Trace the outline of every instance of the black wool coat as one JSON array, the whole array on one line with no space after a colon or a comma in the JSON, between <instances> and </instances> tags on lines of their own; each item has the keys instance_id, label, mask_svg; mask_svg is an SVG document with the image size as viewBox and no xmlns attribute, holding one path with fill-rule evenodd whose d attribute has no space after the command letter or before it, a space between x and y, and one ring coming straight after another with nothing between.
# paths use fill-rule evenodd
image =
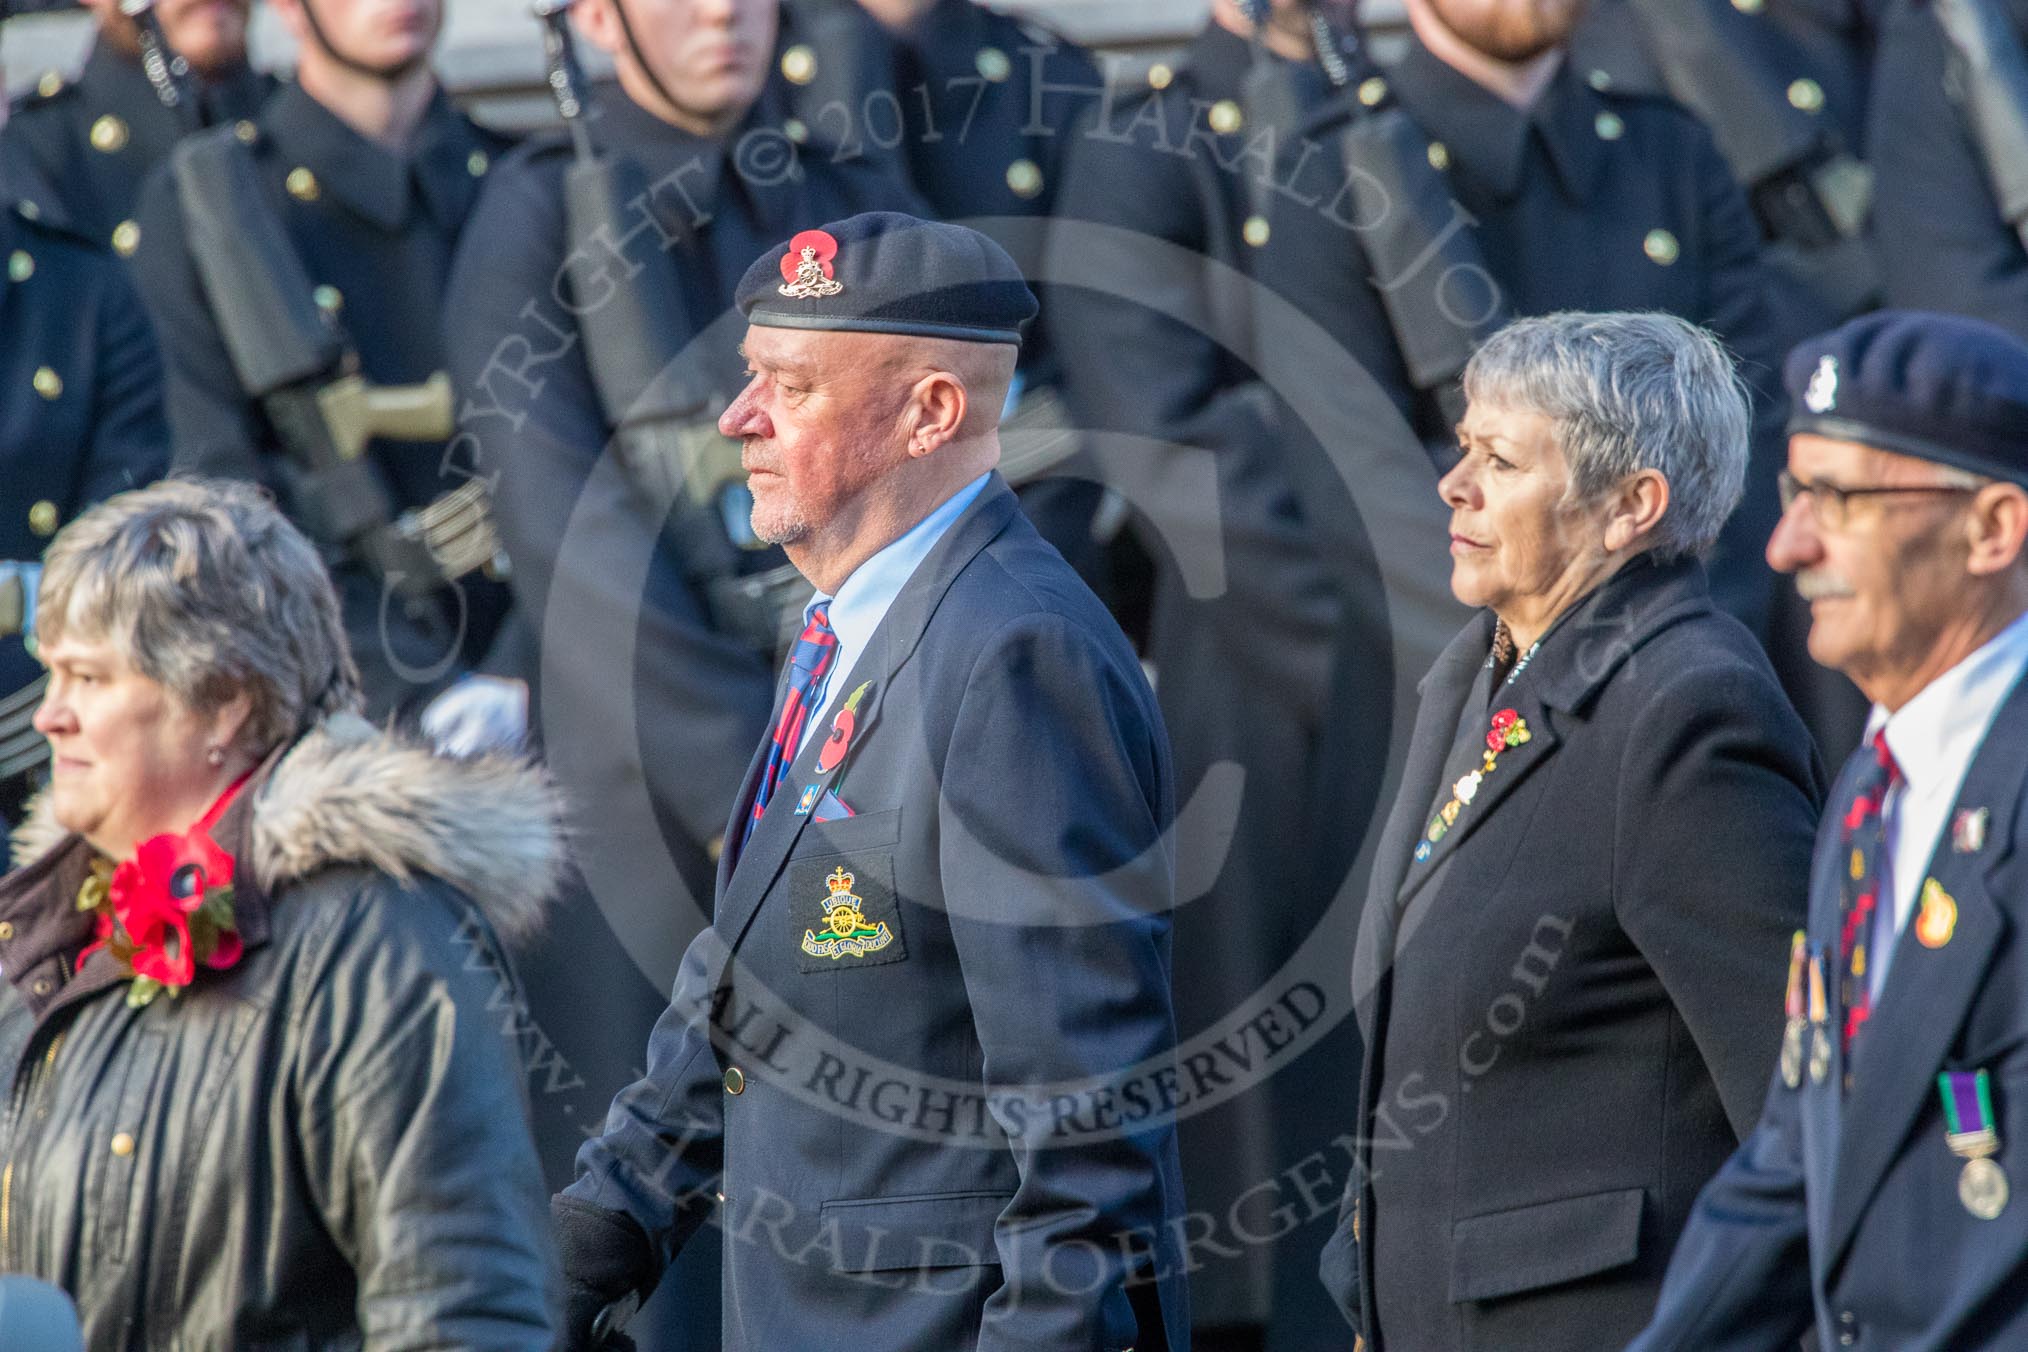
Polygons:
<instances>
[{"instance_id":1,"label":"black wool coat","mask_svg":"<svg viewBox=\"0 0 2028 1352\"><path fill-rule=\"evenodd\" d=\"M1354 964L1354 1002L1368 1050L1362 1081L1358 1164L1339 1230L1325 1252L1323 1275L1373 1347L1426 1352L1617 1346L1644 1323L1697 1192L1754 1123L1778 1048L1787 937L1803 923L1822 776L1809 738L1747 630L1713 606L1700 563L1641 558L1629 563L1554 626L1523 670L1474 711L1494 617L1476 618L1430 672L1400 794L1381 843ZM1527 741L1505 748L1437 842L1427 838L1462 769L1461 729L1482 749L1489 723L1506 710L1527 728Z\"/></svg>"}]
</instances>

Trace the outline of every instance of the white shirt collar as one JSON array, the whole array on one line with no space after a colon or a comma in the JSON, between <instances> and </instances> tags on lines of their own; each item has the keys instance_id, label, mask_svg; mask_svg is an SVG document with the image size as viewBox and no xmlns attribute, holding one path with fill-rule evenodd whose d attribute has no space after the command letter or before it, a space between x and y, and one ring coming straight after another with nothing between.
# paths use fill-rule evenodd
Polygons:
<instances>
[{"instance_id":1,"label":"white shirt collar","mask_svg":"<svg viewBox=\"0 0 2028 1352\"><path fill-rule=\"evenodd\" d=\"M1910 796L1928 797L1944 789L1954 795L2001 705L2028 668L2028 613L2024 613L1965 659L1934 680L1892 715L1876 704L1867 724L1868 739L1884 725L1887 744L1900 770Z\"/></svg>"}]
</instances>

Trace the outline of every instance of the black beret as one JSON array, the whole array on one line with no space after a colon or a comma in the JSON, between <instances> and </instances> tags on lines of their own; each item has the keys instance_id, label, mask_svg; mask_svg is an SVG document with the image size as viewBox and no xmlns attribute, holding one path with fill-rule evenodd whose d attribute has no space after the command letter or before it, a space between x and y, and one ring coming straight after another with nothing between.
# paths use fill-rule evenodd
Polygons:
<instances>
[{"instance_id":1,"label":"black beret","mask_svg":"<svg viewBox=\"0 0 2028 1352\"><path fill-rule=\"evenodd\" d=\"M1794 347L1786 361L1785 380L1792 407L1787 431L1856 442L2028 486L2028 345L2005 330L1978 320L1935 313L1887 310L1871 313Z\"/></svg>"},{"instance_id":2,"label":"black beret","mask_svg":"<svg viewBox=\"0 0 2028 1352\"><path fill-rule=\"evenodd\" d=\"M868 213L800 233L754 262L737 288L737 306L754 326L895 334L1019 345L1024 326L1035 317L1039 305L1010 255L993 239L967 227L929 221L897 213Z\"/></svg>"}]
</instances>

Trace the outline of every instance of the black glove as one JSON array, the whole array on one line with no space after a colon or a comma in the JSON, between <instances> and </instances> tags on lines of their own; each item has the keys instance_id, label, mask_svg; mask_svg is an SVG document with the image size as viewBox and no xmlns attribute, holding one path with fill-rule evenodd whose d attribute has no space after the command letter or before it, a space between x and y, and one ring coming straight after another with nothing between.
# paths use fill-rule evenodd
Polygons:
<instances>
[{"instance_id":1,"label":"black glove","mask_svg":"<svg viewBox=\"0 0 2028 1352\"><path fill-rule=\"evenodd\" d=\"M623 1302L634 1303L654 1286L655 1274L649 1238L631 1218L558 1193L551 1202L564 1281L563 1331L556 1352L634 1352L634 1342L616 1330L596 1340L593 1328L607 1308Z\"/></svg>"}]
</instances>

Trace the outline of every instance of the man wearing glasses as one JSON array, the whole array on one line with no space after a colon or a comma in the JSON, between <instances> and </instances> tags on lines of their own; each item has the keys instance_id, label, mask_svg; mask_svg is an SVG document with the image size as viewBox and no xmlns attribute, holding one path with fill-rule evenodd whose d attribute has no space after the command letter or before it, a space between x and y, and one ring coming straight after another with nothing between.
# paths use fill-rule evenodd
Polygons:
<instances>
[{"instance_id":1,"label":"man wearing glasses","mask_svg":"<svg viewBox=\"0 0 2028 1352\"><path fill-rule=\"evenodd\" d=\"M2028 849L2028 757L2028 346L1990 324L1940 315L1888 310L1797 347L1786 367L1793 412L1781 519L1767 549L1771 565L1794 576L1811 612L1810 654L1849 676L1873 703L1865 742L1847 764L1818 833L1808 930L1794 936L1778 1069L1756 1131L1706 1187L1677 1247L1654 1320L1636 1350L1791 1347L1813 1320L1823 1347L1995 1349L2028 1346L2028 1290L2018 1278L2028 1247L2028 1155Z\"/></svg>"}]
</instances>

